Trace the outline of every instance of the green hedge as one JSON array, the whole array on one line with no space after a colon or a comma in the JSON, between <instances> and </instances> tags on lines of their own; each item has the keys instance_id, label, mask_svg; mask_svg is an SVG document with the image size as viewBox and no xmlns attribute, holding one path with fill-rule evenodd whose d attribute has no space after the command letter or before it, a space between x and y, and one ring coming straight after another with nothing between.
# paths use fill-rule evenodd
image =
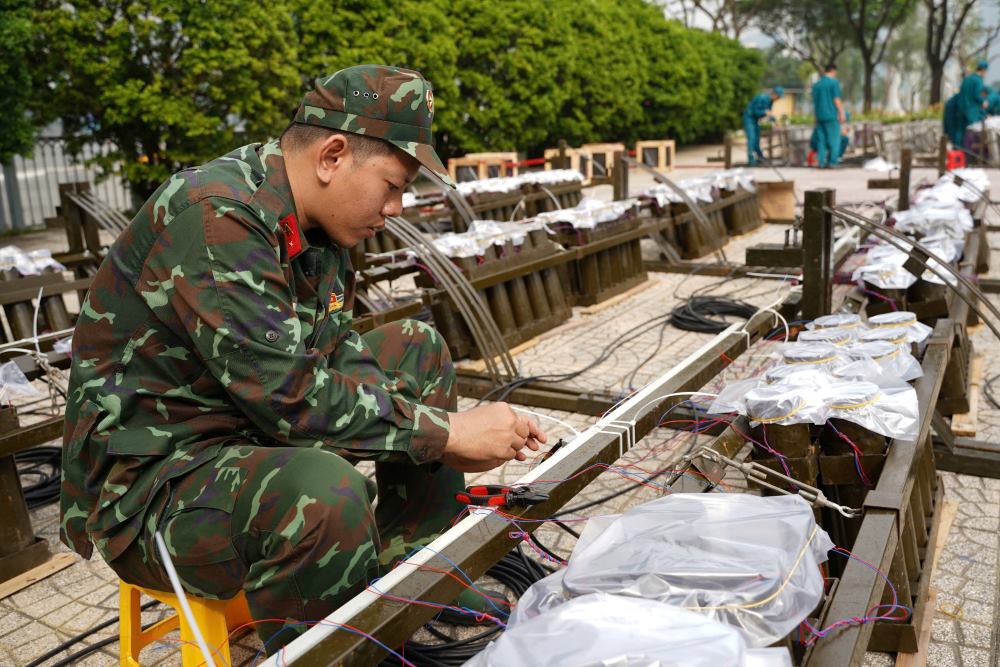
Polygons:
<instances>
[{"instance_id":1,"label":"green hedge","mask_svg":"<svg viewBox=\"0 0 1000 667\"><path fill-rule=\"evenodd\" d=\"M126 176L140 195L178 167L208 159L230 148L239 135L259 139L279 133L310 79L356 63L383 62L421 70L436 86L436 134L443 157L485 150L518 150L533 155L565 138L570 144L598 141L672 138L685 142L717 137L740 124L740 113L755 91L763 69L762 54L718 35L688 28L665 19L660 8L643 0L394 0L334 0L326 4L305 0L270 0L265 8L240 9L235 0L152 0L142 5L113 5L104 0L36 0L35 119L41 125L59 116L69 130L87 130L97 138L114 140L123 150L104 161L124 160Z\"/></svg>"}]
</instances>

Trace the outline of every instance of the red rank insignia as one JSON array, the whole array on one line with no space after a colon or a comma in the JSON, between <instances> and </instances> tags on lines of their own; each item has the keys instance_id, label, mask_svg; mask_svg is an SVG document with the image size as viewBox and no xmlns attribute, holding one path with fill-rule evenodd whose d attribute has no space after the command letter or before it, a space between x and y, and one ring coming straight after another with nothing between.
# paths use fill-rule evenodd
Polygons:
<instances>
[{"instance_id":1,"label":"red rank insignia","mask_svg":"<svg viewBox=\"0 0 1000 667\"><path fill-rule=\"evenodd\" d=\"M299 229L296 218L294 214L290 214L279 222L285 236L286 245L289 255L289 259L293 258L302 251L302 248Z\"/></svg>"}]
</instances>

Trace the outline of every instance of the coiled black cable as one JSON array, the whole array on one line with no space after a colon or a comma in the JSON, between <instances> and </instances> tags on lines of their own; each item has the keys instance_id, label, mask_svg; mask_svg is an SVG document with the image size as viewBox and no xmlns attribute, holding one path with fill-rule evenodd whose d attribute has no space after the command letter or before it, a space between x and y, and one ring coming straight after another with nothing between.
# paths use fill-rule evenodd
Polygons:
<instances>
[{"instance_id":1,"label":"coiled black cable","mask_svg":"<svg viewBox=\"0 0 1000 667\"><path fill-rule=\"evenodd\" d=\"M26 502L29 509L35 509L57 501L59 497L61 480L61 464L62 448L54 446L40 446L15 453L15 461L18 467L18 473Z\"/></svg>"},{"instance_id":2,"label":"coiled black cable","mask_svg":"<svg viewBox=\"0 0 1000 667\"><path fill-rule=\"evenodd\" d=\"M758 311L757 307L743 301L713 296L693 296L684 303L674 308L670 315L669 321L672 326L687 331L716 334L723 331L732 324L727 321L719 316L732 316L749 319Z\"/></svg>"}]
</instances>

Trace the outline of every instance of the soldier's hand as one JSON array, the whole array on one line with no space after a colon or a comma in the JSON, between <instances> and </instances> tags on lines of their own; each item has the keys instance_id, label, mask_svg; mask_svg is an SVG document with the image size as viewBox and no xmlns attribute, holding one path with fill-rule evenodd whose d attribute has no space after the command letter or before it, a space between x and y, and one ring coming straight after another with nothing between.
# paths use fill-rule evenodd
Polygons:
<instances>
[{"instance_id":1,"label":"soldier's hand","mask_svg":"<svg viewBox=\"0 0 1000 667\"><path fill-rule=\"evenodd\" d=\"M537 451L540 443L546 443L547 437L534 420L516 413L505 402L481 406L449 415L450 434L441 458L442 463L462 472L480 472L490 470L511 460L523 461L527 459L525 449Z\"/></svg>"}]
</instances>

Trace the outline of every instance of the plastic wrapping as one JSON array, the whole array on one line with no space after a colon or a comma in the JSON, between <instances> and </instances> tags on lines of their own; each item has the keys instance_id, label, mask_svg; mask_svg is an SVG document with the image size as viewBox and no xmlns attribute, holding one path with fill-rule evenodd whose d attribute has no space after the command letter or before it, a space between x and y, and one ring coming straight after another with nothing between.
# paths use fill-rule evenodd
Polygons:
<instances>
[{"instance_id":1,"label":"plastic wrapping","mask_svg":"<svg viewBox=\"0 0 1000 667\"><path fill-rule=\"evenodd\" d=\"M897 311L869 317L868 324L871 329L886 329L898 331L905 331L908 341L919 344L923 343L930 335L932 328L918 321L915 314L909 311Z\"/></svg>"},{"instance_id":2,"label":"plastic wrapping","mask_svg":"<svg viewBox=\"0 0 1000 667\"><path fill-rule=\"evenodd\" d=\"M762 378L763 384L770 385L780 384L788 386L818 387L829 381L831 376L825 369L799 365L780 364L766 370Z\"/></svg>"},{"instance_id":3,"label":"plastic wrapping","mask_svg":"<svg viewBox=\"0 0 1000 667\"><path fill-rule=\"evenodd\" d=\"M746 657L745 667L793 667L791 657L787 649L783 648L756 648L747 650Z\"/></svg>"},{"instance_id":4,"label":"plastic wrapping","mask_svg":"<svg viewBox=\"0 0 1000 667\"><path fill-rule=\"evenodd\" d=\"M846 361L842 348L825 342L794 342L785 345L781 352L783 363L787 365L811 367L831 372Z\"/></svg>"},{"instance_id":5,"label":"plastic wrapping","mask_svg":"<svg viewBox=\"0 0 1000 667\"><path fill-rule=\"evenodd\" d=\"M882 340L869 341L852 344L846 351L852 362L834 372L839 378L857 377L861 371L878 370L871 380L880 385L898 384L900 382L909 382L923 376L921 364L910 353L907 344L902 345Z\"/></svg>"},{"instance_id":6,"label":"plastic wrapping","mask_svg":"<svg viewBox=\"0 0 1000 667\"><path fill-rule=\"evenodd\" d=\"M756 192L755 179L753 175L741 168L736 168L715 173L710 175L713 179L714 185L719 188L732 191L739 189L751 192Z\"/></svg>"},{"instance_id":7,"label":"plastic wrapping","mask_svg":"<svg viewBox=\"0 0 1000 667\"><path fill-rule=\"evenodd\" d=\"M751 647L766 647L790 633L818 604L823 594L823 579L818 566L833 545L827 535L816 524L811 506L798 496L759 497L745 494L674 494L640 505L619 516L591 518L579 540L564 573L563 588L568 596L599 592L656 600L703 613L740 630Z\"/></svg>"},{"instance_id":8,"label":"plastic wrapping","mask_svg":"<svg viewBox=\"0 0 1000 667\"><path fill-rule=\"evenodd\" d=\"M744 667L747 659L746 642L737 630L700 614L652 600L596 593L580 596L535 617L529 622L512 625L501 636L468 662L464 667L552 667L556 666L597 667Z\"/></svg>"},{"instance_id":9,"label":"plastic wrapping","mask_svg":"<svg viewBox=\"0 0 1000 667\"><path fill-rule=\"evenodd\" d=\"M857 328L852 329L832 328L821 328L819 329L807 330L800 333L797 338L797 342L810 343L827 343L839 347L849 344L854 341L857 333Z\"/></svg>"},{"instance_id":10,"label":"plastic wrapping","mask_svg":"<svg viewBox=\"0 0 1000 667\"><path fill-rule=\"evenodd\" d=\"M863 326L860 316L853 313L838 313L819 317L805 325L807 329L811 330L816 329L849 329L862 328Z\"/></svg>"},{"instance_id":11,"label":"plastic wrapping","mask_svg":"<svg viewBox=\"0 0 1000 667\"><path fill-rule=\"evenodd\" d=\"M677 187L684 191L687 196L697 203L711 203L713 199L713 189L717 180L713 174L705 177L683 179L676 181ZM658 205L662 208L668 203L683 203L682 197L673 189L666 185L660 184L647 189L644 193L645 196L655 199Z\"/></svg>"},{"instance_id":12,"label":"plastic wrapping","mask_svg":"<svg viewBox=\"0 0 1000 667\"><path fill-rule=\"evenodd\" d=\"M553 185L563 183L582 182L583 176L579 171L566 169L530 172L518 176L508 177L498 177L457 183L457 190L464 196L474 194L499 193L513 192L520 189L522 185Z\"/></svg>"},{"instance_id":13,"label":"plastic wrapping","mask_svg":"<svg viewBox=\"0 0 1000 667\"><path fill-rule=\"evenodd\" d=\"M887 342L896 345L904 345L909 344L909 335L904 329L898 329L884 328L882 329L872 329L862 332L858 342Z\"/></svg>"},{"instance_id":14,"label":"plastic wrapping","mask_svg":"<svg viewBox=\"0 0 1000 667\"><path fill-rule=\"evenodd\" d=\"M802 391L802 385L774 384L754 388L746 392L744 399L744 409L740 413L747 416L752 422L785 425L805 423L823 424L822 413L823 403L816 400L816 393Z\"/></svg>"},{"instance_id":15,"label":"plastic wrapping","mask_svg":"<svg viewBox=\"0 0 1000 667\"><path fill-rule=\"evenodd\" d=\"M883 173L887 173L899 168L897 164L888 162L883 157L877 157L867 161L863 164L863 169Z\"/></svg>"},{"instance_id":16,"label":"plastic wrapping","mask_svg":"<svg viewBox=\"0 0 1000 667\"><path fill-rule=\"evenodd\" d=\"M42 249L26 252L13 245L0 248L0 271L15 269L21 276L37 275L49 269L53 269L57 271L64 271L65 267L53 258L49 249Z\"/></svg>"},{"instance_id":17,"label":"plastic wrapping","mask_svg":"<svg viewBox=\"0 0 1000 667\"><path fill-rule=\"evenodd\" d=\"M0 365L0 403L7 403L13 396L26 397L33 397L41 394L31 383L14 361L9 361Z\"/></svg>"},{"instance_id":18,"label":"plastic wrapping","mask_svg":"<svg viewBox=\"0 0 1000 667\"><path fill-rule=\"evenodd\" d=\"M908 386L879 386L871 382L838 382L827 386L823 392L827 420L834 418L858 424L869 431L893 438L912 439L917 436L919 414L916 390Z\"/></svg>"},{"instance_id":19,"label":"plastic wrapping","mask_svg":"<svg viewBox=\"0 0 1000 667\"><path fill-rule=\"evenodd\" d=\"M70 335L69 337L55 341L53 345L53 350L58 353L70 355L72 351L72 343L73 339Z\"/></svg>"},{"instance_id":20,"label":"plastic wrapping","mask_svg":"<svg viewBox=\"0 0 1000 667\"><path fill-rule=\"evenodd\" d=\"M568 224L576 229L594 229L600 224L617 220L619 219L636 206L638 200L632 199L610 202L605 202L585 197L576 207L540 213L532 220L547 224Z\"/></svg>"},{"instance_id":21,"label":"plastic wrapping","mask_svg":"<svg viewBox=\"0 0 1000 667\"><path fill-rule=\"evenodd\" d=\"M896 255L885 257L878 261L872 261L856 269L852 275L852 282L862 281L880 289L888 289L903 290L908 288L917 282L918 278L902 267L908 257L901 252Z\"/></svg>"},{"instance_id":22,"label":"plastic wrapping","mask_svg":"<svg viewBox=\"0 0 1000 667\"><path fill-rule=\"evenodd\" d=\"M470 225L468 231L460 233L449 233L443 234L432 241L436 248L447 256L456 258L482 256L492 244L502 246L509 242L516 246L522 245L527 234L534 230L543 229L543 225L539 222L531 220L524 222L500 222L489 220L475 220Z\"/></svg>"}]
</instances>

